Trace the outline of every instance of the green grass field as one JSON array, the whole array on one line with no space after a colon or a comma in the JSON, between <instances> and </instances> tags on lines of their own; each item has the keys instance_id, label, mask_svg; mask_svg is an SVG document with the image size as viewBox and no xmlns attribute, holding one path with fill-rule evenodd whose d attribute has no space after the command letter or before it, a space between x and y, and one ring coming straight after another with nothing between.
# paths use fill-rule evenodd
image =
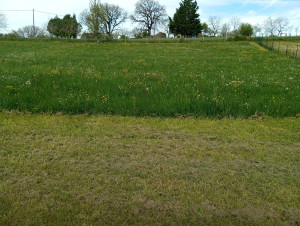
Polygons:
<instances>
[{"instance_id":1,"label":"green grass field","mask_svg":"<svg viewBox=\"0 0 300 226\"><path fill-rule=\"evenodd\" d=\"M182 43L103 43L99 45L92 43L88 43L28 41L0 41L0 109L26 111L35 113L42 112L52 113L61 112L68 114L88 113L93 114L107 114L133 116L160 116L173 117L179 115L209 117L241 117L246 118L253 115L266 115L276 117L295 116L300 113L300 79L299 75L300 61L287 58L278 54L264 50L254 43L244 42L204 42Z\"/></svg>"},{"instance_id":2,"label":"green grass field","mask_svg":"<svg viewBox=\"0 0 300 226\"><path fill-rule=\"evenodd\" d=\"M187 43L141 43L137 41L126 43L109 42L98 45L94 42L37 40L0 41L0 225L192 225L300 225L300 219L300 90L300 61L269 51L253 42L198 42L191 40Z\"/></svg>"},{"instance_id":3,"label":"green grass field","mask_svg":"<svg viewBox=\"0 0 300 226\"><path fill-rule=\"evenodd\" d=\"M128 225L259 225L298 225L300 221L300 163L299 144L300 119L280 119L232 120L145 118L110 116L68 116L12 114L0 113L0 225Z\"/></svg>"}]
</instances>

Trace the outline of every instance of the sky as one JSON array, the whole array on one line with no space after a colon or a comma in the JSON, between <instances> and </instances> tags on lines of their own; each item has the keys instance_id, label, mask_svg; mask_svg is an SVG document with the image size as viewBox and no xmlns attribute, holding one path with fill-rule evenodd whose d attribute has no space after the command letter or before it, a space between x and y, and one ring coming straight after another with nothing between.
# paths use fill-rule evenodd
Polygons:
<instances>
[{"instance_id":1,"label":"sky","mask_svg":"<svg viewBox=\"0 0 300 226\"><path fill-rule=\"evenodd\" d=\"M264 20L270 16L274 18L279 16L283 16L287 17L294 28L298 27L300 31L300 0L197 0L201 22L206 22L209 16L218 16L223 18L223 22L227 22L233 17L237 17L241 18L242 22L246 22L253 25L262 24ZM41 27L46 27L49 20L57 15L62 17L66 14L76 14L78 18L80 13L89 6L89 0L0 0L0 13L6 15L8 27L5 32L8 32L33 23L32 9L35 9L35 25ZM101 3L108 3L118 5L130 14L134 11L137 0L102 0ZM179 6L180 0L157 0L160 4L165 6L168 15L172 17ZM124 29L131 30L135 25L128 21L124 26ZM32 10L30 11L1 11L3 10ZM53 14L40 13L42 12L53 13Z\"/></svg>"}]
</instances>

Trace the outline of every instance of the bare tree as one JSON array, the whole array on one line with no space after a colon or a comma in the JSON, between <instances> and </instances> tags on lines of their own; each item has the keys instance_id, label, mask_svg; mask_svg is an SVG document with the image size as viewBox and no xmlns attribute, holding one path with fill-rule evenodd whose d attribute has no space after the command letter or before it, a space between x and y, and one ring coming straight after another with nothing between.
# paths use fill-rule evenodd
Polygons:
<instances>
[{"instance_id":1,"label":"bare tree","mask_svg":"<svg viewBox=\"0 0 300 226\"><path fill-rule=\"evenodd\" d=\"M110 35L111 36L118 26L126 21L127 17L127 13L117 5L110 4L104 3L106 4L101 5L102 14L102 18L103 26L105 30L106 34Z\"/></svg>"},{"instance_id":2,"label":"bare tree","mask_svg":"<svg viewBox=\"0 0 300 226\"><path fill-rule=\"evenodd\" d=\"M293 30L293 26L289 26L286 31L287 32L286 35L288 33L289 36L292 36Z\"/></svg>"},{"instance_id":3,"label":"bare tree","mask_svg":"<svg viewBox=\"0 0 300 226\"><path fill-rule=\"evenodd\" d=\"M230 24L232 28L233 33L236 33L238 31L241 24L241 19L238 17L232 17L230 20Z\"/></svg>"},{"instance_id":4,"label":"bare tree","mask_svg":"<svg viewBox=\"0 0 300 226\"><path fill-rule=\"evenodd\" d=\"M298 36L298 34L299 28L297 27L296 26L295 31L296 36Z\"/></svg>"},{"instance_id":5,"label":"bare tree","mask_svg":"<svg viewBox=\"0 0 300 226\"><path fill-rule=\"evenodd\" d=\"M5 15L4 14L0 14L0 30L7 28L7 20Z\"/></svg>"},{"instance_id":6,"label":"bare tree","mask_svg":"<svg viewBox=\"0 0 300 226\"><path fill-rule=\"evenodd\" d=\"M120 28L122 29L118 29L120 30L118 31L120 36L124 36L125 39L126 37L126 39L131 36L131 31L125 28Z\"/></svg>"},{"instance_id":7,"label":"bare tree","mask_svg":"<svg viewBox=\"0 0 300 226\"><path fill-rule=\"evenodd\" d=\"M274 19L275 26L278 33L278 36L280 36L284 33L283 32L288 30L289 28L289 20L285 17L276 17L278 18Z\"/></svg>"},{"instance_id":8,"label":"bare tree","mask_svg":"<svg viewBox=\"0 0 300 226\"><path fill-rule=\"evenodd\" d=\"M151 36L151 31L154 25L156 24L156 25L160 24L164 20L166 16L166 12L165 7L159 4L159 2L152 0L139 0L136 4L134 14L130 16L130 19L134 22L139 23L144 26L147 30L149 36Z\"/></svg>"},{"instance_id":9,"label":"bare tree","mask_svg":"<svg viewBox=\"0 0 300 226\"><path fill-rule=\"evenodd\" d=\"M211 30L214 36L216 36L219 32L221 28L221 26L222 18L217 16L210 16L208 19L208 23L209 27Z\"/></svg>"},{"instance_id":10,"label":"bare tree","mask_svg":"<svg viewBox=\"0 0 300 226\"><path fill-rule=\"evenodd\" d=\"M253 32L254 36L256 36L261 32L262 28L257 24L258 25L253 26Z\"/></svg>"},{"instance_id":11,"label":"bare tree","mask_svg":"<svg viewBox=\"0 0 300 226\"><path fill-rule=\"evenodd\" d=\"M20 37L25 38L32 38L45 36L45 30L36 26L26 26L21 28L20 27L17 31L13 31L13 33Z\"/></svg>"},{"instance_id":12,"label":"bare tree","mask_svg":"<svg viewBox=\"0 0 300 226\"><path fill-rule=\"evenodd\" d=\"M163 26L161 26L163 31L166 33L168 38L169 38L171 33L170 30L169 23L169 19L167 18L163 20L162 25Z\"/></svg>"},{"instance_id":13,"label":"bare tree","mask_svg":"<svg viewBox=\"0 0 300 226\"><path fill-rule=\"evenodd\" d=\"M230 25L228 23L224 23L222 26L221 30L221 34L223 37L227 37L229 32L230 32Z\"/></svg>"},{"instance_id":14,"label":"bare tree","mask_svg":"<svg viewBox=\"0 0 300 226\"><path fill-rule=\"evenodd\" d=\"M274 20L270 17L268 17L264 22L264 23L263 27L266 34L269 35L274 36L277 29L276 28L276 24Z\"/></svg>"},{"instance_id":15,"label":"bare tree","mask_svg":"<svg viewBox=\"0 0 300 226\"><path fill-rule=\"evenodd\" d=\"M133 37L138 39L145 38L149 35L148 34L146 30L144 28L140 27L135 27L131 32L131 33Z\"/></svg>"}]
</instances>

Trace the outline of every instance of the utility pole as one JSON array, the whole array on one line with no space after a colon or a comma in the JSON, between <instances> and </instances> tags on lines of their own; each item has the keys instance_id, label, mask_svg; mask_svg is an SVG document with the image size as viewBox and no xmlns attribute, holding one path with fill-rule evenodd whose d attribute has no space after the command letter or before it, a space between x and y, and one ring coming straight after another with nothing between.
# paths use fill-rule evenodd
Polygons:
<instances>
[{"instance_id":1,"label":"utility pole","mask_svg":"<svg viewBox=\"0 0 300 226\"><path fill-rule=\"evenodd\" d=\"M35 21L34 8L33 10L33 27L34 37L35 35Z\"/></svg>"}]
</instances>

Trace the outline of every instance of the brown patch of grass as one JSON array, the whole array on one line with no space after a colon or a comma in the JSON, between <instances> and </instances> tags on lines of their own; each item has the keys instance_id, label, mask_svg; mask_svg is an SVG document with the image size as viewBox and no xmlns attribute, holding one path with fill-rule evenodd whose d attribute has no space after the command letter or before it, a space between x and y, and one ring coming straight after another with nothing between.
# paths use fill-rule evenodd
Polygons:
<instances>
[{"instance_id":1,"label":"brown patch of grass","mask_svg":"<svg viewBox=\"0 0 300 226\"><path fill-rule=\"evenodd\" d=\"M109 116L25 115L0 113L0 224L91 224L197 224L201 222L205 224L295 224L299 223L299 137L300 119L275 119L267 118L256 120L220 120L140 118Z\"/></svg>"}]
</instances>

